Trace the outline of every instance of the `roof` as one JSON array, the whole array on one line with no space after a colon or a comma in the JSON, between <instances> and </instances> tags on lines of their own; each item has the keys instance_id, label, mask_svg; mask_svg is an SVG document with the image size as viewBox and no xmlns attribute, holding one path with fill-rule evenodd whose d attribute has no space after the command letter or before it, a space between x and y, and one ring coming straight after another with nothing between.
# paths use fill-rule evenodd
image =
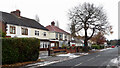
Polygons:
<instances>
[{"instance_id":1,"label":"roof","mask_svg":"<svg viewBox=\"0 0 120 68\"><path fill-rule=\"evenodd\" d=\"M11 24L15 25L28 27L40 29L48 31L48 29L47 29L42 25L36 21L35 20L24 17L17 17L16 15L4 12L0 11L2 14L2 20L7 24Z\"/></svg>"},{"instance_id":2,"label":"roof","mask_svg":"<svg viewBox=\"0 0 120 68\"><path fill-rule=\"evenodd\" d=\"M47 28L47 29L52 32L57 32L67 34L71 34L63 30L56 26L50 25L49 25L45 27Z\"/></svg>"}]
</instances>

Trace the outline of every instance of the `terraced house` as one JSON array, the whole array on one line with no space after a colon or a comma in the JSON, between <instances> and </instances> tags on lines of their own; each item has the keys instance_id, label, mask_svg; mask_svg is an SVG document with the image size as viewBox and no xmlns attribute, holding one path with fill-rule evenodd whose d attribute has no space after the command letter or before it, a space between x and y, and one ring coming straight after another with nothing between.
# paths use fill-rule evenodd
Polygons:
<instances>
[{"instance_id":1,"label":"terraced house","mask_svg":"<svg viewBox=\"0 0 120 68\"><path fill-rule=\"evenodd\" d=\"M20 10L15 10L17 11L13 11L10 13L2 12L1 10L0 14L1 13L0 17L1 15L1 20L0 25L2 25L2 31L5 32L6 32L6 37L20 37L18 38L26 37L31 38L32 37L40 39L40 45L43 46L41 47L45 49L46 47L47 49L50 43L49 42L49 30L47 29L39 23L36 21L35 20L24 17L23 17L19 14L21 13Z\"/></svg>"}]
</instances>

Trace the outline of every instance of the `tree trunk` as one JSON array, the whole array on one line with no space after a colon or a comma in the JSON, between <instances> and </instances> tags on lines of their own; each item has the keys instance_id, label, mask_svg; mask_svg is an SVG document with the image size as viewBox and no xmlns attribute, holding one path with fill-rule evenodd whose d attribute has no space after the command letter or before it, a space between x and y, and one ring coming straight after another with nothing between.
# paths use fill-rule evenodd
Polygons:
<instances>
[{"instance_id":1,"label":"tree trunk","mask_svg":"<svg viewBox=\"0 0 120 68\"><path fill-rule=\"evenodd\" d=\"M88 42L86 41L88 41L87 36L87 29L85 29L85 37L83 50L85 52L89 52L88 46Z\"/></svg>"},{"instance_id":2,"label":"tree trunk","mask_svg":"<svg viewBox=\"0 0 120 68\"><path fill-rule=\"evenodd\" d=\"M84 40L84 44L83 51L85 52L89 52L87 40Z\"/></svg>"}]
</instances>

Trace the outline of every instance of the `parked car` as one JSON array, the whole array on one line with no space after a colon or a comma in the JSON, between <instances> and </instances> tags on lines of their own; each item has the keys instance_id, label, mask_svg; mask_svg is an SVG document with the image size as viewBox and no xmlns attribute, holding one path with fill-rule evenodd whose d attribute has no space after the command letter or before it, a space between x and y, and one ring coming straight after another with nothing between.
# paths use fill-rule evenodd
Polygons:
<instances>
[{"instance_id":1,"label":"parked car","mask_svg":"<svg viewBox=\"0 0 120 68\"><path fill-rule=\"evenodd\" d=\"M115 46L112 46L112 48L115 48Z\"/></svg>"}]
</instances>

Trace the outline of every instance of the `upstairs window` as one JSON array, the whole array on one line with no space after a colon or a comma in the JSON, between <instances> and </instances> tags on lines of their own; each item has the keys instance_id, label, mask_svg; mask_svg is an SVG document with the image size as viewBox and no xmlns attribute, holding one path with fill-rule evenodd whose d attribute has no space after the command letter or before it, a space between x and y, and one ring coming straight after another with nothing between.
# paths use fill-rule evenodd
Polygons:
<instances>
[{"instance_id":1,"label":"upstairs window","mask_svg":"<svg viewBox=\"0 0 120 68\"><path fill-rule=\"evenodd\" d=\"M15 34L16 33L16 29L15 26L10 26L10 34Z\"/></svg>"},{"instance_id":2,"label":"upstairs window","mask_svg":"<svg viewBox=\"0 0 120 68\"><path fill-rule=\"evenodd\" d=\"M59 34L59 39L62 40L63 38L63 34Z\"/></svg>"},{"instance_id":3,"label":"upstairs window","mask_svg":"<svg viewBox=\"0 0 120 68\"><path fill-rule=\"evenodd\" d=\"M67 40L67 36L66 34L64 38Z\"/></svg>"},{"instance_id":4,"label":"upstairs window","mask_svg":"<svg viewBox=\"0 0 120 68\"><path fill-rule=\"evenodd\" d=\"M35 35L39 36L39 31L35 30Z\"/></svg>"},{"instance_id":5,"label":"upstairs window","mask_svg":"<svg viewBox=\"0 0 120 68\"><path fill-rule=\"evenodd\" d=\"M56 39L58 39L58 33L56 33Z\"/></svg>"},{"instance_id":6,"label":"upstairs window","mask_svg":"<svg viewBox=\"0 0 120 68\"><path fill-rule=\"evenodd\" d=\"M46 32L45 31L43 35L46 36Z\"/></svg>"},{"instance_id":7,"label":"upstairs window","mask_svg":"<svg viewBox=\"0 0 120 68\"><path fill-rule=\"evenodd\" d=\"M28 35L28 29L26 28L22 28L22 35Z\"/></svg>"}]
</instances>

